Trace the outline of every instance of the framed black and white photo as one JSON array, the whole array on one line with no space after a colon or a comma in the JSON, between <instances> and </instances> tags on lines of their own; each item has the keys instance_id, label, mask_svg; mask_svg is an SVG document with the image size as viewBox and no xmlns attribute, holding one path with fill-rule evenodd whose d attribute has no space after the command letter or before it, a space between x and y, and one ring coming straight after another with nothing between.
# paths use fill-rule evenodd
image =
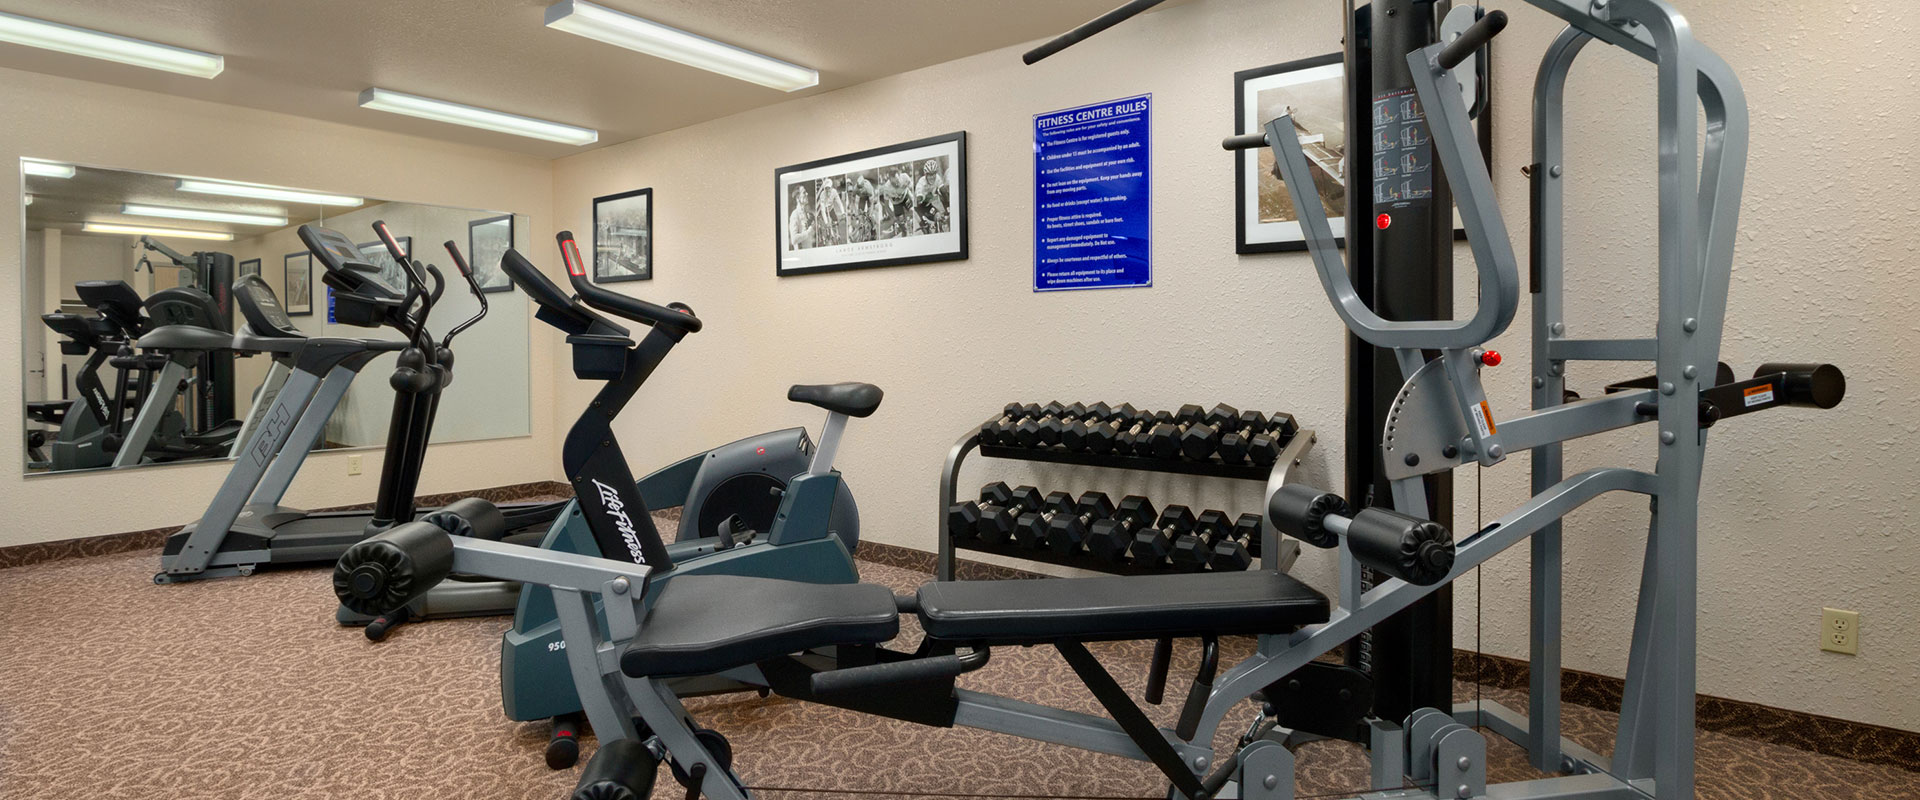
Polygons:
<instances>
[{"instance_id":1,"label":"framed black and white photo","mask_svg":"<svg viewBox=\"0 0 1920 800\"><path fill-rule=\"evenodd\" d=\"M1317 192L1339 246L1345 247L1346 231L1348 139L1345 124L1346 83L1342 53L1336 53L1235 73L1235 116L1237 133L1257 133L1271 120L1291 113L1295 132L1314 171ZM1241 254L1304 251L1306 247L1291 196L1284 182L1275 174L1272 149L1258 148L1236 152L1236 252ZM1484 57L1479 65L1480 121L1475 132L1488 165L1492 163L1490 127L1484 123L1491 102ZM1465 229L1455 210L1455 239L1465 239ZM1384 181L1374 188L1391 196L1397 183ZM1418 147L1424 142L1394 143L1395 147Z\"/></svg>"},{"instance_id":2,"label":"framed black and white photo","mask_svg":"<svg viewBox=\"0 0 1920 800\"><path fill-rule=\"evenodd\" d=\"M512 214L469 221L468 263L473 270L476 282L484 293L512 291L511 280L501 267L501 260L514 241L514 224Z\"/></svg>"},{"instance_id":3,"label":"framed black and white photo","mask_svg":"<svg viewBox=\"0 0 1920 800\"><path fill-rule=\"evenodd\" d=\"M262 263L261 259L251 259L240 262L237 269L237 277L252 276L260 276L262 271L261 267Z\"/></svg>"},{"instance_id":4,"label":"framed black and white photo","mask_svg":"<svg viewBox=\"0 0 1920 800\"><path fill-rule=\"evenodd\" d=\"M289 316L304 316L312 314L312 257L309 252L303 251L284 256L284 286L281 294L282 304Z\"/></svg>"},{"instance_id":5,"label":"framed black and white photo","mask_svg":"<svg viewBox=\"0 0 1920 800\"><path fill-rule=\"evenodd\" d=\"M968 252L965 151L966 133L962 131L777 169L776 174L776 272L780 276L967 259Z\"/></svg>"},{"instance_id":6,"label":"framed black and white photo","mask_svg":"<svg viewBox=\"0 0 1920 800\"><path fill-rule=\"evenodd\" d=\"M358 243L356 246L365 260L379 268L379 279L397 291L403 293L407 291L409 283L404 271L394 259L383 242L377 240L372 242ZM395 237L402 255L411 257L411 236Z\"/></svg>"},{"instance_id":7,"label":"framed black and white photo","mask_svg":"<svg viewBox=\"0 0 1920 800\"><path fill-rule=\"evenodd\" d=\"M593 202L594 231L592 280L596 283L649 280L652 276L651 262L652 188L645 188L596 198Z\"/></svg>"}]
</instances>

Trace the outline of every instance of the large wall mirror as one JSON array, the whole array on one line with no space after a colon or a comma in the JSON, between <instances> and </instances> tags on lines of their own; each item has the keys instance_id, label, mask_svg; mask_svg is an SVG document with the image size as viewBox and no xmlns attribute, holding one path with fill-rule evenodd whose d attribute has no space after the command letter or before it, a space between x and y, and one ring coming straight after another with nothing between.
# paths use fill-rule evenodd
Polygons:
<instances>
[{"instance_id":1,"label":"large wall mirror","mask_svg":"<svg viewBox=\"0 0 1920 800\"><path fill-rule=\"evenodd\" d=\"M372 228L381 219L413 257L439 267L447 282L425 325L437 339L487 306L486 316L452 341L458 364L435 417L430 441L445 442L523 436L530 433L529 338L525 296L513 290L498 262L509 245L526 251L530 228L526 215L413 204L285 188L23 159L22 348L27 421L22 463L29 474L225 459L236 456L291 371L292 358L236 347L232 333L260 324L256 311L286 323L280 337L406 338L393 328L352 326L337 318L324 268L297 236L298 226L312 222L351 237L389 285L406 287L406 277ZM316 444L320 448L384 447L396 393L390 382L397 356L389 351L366 364L341 397ZM442 244L455 241L475 268L479 294L461 280ZM191 328L211 329L227 335L203 336Z\"/></svg>"}]
</instances>

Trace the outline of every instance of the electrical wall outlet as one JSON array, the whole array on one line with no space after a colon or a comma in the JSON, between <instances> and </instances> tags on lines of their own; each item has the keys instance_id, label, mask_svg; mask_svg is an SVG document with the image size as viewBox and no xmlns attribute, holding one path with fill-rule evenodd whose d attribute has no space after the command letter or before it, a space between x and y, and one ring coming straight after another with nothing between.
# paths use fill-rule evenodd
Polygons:
<instances>
[{"instance_id":1,"label":"electrical wall outlet","mask_svg":"<svg viewBox=\"0 0 1920 800\"><path fill-rule=\"evenodd\" d=\"M347 460L348 476L357 476L362 474L362 462L363 456L359 455L348 455Z\"/></svg>"},{"instance_id":2,"label":"electrical wall outlet","mask_svg":"<svg viewBox=\"0 0 1920 800\"><path fill-rule=\"evenodd\" d=\"M1853 655L1858 653L1859 612L1829 608L1823 608L1821 627L1821 650Z\"/></svg>"}]
</instances>

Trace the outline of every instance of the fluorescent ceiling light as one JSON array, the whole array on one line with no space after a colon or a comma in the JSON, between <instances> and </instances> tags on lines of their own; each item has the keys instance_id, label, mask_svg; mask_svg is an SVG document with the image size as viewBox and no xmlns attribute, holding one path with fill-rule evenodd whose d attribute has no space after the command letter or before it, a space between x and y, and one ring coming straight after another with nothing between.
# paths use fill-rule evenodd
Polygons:
<instances>
[{"instance_id":1,"label":"fluorescent ceiling light","mask_svg":"<svg viewBox=\"0 0 1920 800\"><path fill-rule=\"evenodd\" d=\"M222 56L0 12L0 41L209 79L221 74L225 65Z\"/></svg>"},{"instance_id":2,"label":"fluorescent ceiling light","mask_svg":"<svg viewBox=\"0 0 1920 800\"><path fill-rule=\"evenodd\" d=\"M82 232L130 235L146 235L166 237L223 241L230 241L234 239L233 234L220 232L186 230L94 222L87 222L83 224Z\"/></svg>"},{"instance_id":3,"label":"fluorescent ceiling light","mask_svg":"<svg viewBox=\"0 0 1920 800\"><path fill-rule=\"evenodd\" d=\"M22 158L21 163L21 168L24 174L34 176L64 179L71 179L76 173L76 168L72 165L35 159Z\"/></svg>"},{"instance_id":4,"label":"fluorescent ceiling light","mask_svg":"<svg viewBox=\"0 0 1920 800\"><path fill-rule=\"evenodd\" d=\"M368 88L361 93L358 103L361 107L537 139L575 145L597 143L599 133L595 130L376 88Z\"/></svg>"},{"instance_id":5,"label":"fluorescent ceiling light","mask_svg":"<svg viewBox=\"0 0 1920 800\"><path fill-rule=\"evenodd\" d=\"M29 193L23 195L23 204L29 206L33 204L34 199L33 195Z\"/></svg>"},{"instance_id":6,"label":"fluorescent ceiling light","mask_svg":"<svg viewBox=\"0 0 1920 800\"><path fill-rule=\"evenodd\" d=\"M341 195L335 195L256 185L194 179L180 179L176 184L176 191L280 201L284 202L339 206L359 206L365 201L361 198Z\"/></svg>"},{"instance_id":7,"label":"fluorescent ceiling light","mask_svg":"<svg viewBox=\"0 0 1920 800\"><path fill-rule=\"evenodd\" d=\"M817 71L581 0L562 0L547 8L545 18L548 27L772 88L790 92L814 86L820 82Z\"/></svg>"},{"instance_id":8,"label":"fluorescent ceiling light","mask_svg":"<svg viewBox=\"0 0 1920 800\"><path fill-rule=\"evenodd\" d=\"M287 222L285 215L278 216L227 212L195 209L172 208L135 204L123 204L121 213L128 215L255 225L284 226Z\"/></svg>"}]
</instances>

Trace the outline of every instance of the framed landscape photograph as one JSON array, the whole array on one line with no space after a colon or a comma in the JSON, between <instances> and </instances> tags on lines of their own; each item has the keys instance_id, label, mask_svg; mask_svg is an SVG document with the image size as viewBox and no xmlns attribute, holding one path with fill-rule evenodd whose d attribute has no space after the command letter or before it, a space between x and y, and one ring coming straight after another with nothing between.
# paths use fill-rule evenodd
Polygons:
<instances>
[{"instance_id":1,"label":"framed landscape photograph","mask_svg":"<svg viewBox=\"0 0 1920 800\"><path fill-rule=\"evenodd\" d=\"M645 188L596 198L593 202L593 268L591 276L595 283L650 280L652 276L651 259L652 188Z\"/></svg>"},{"instance_id":2,"label":"framed landscape photograph","mask_svg":"<svg viewBox=\"0 0 1920 800\"><path fill-rule=\"evenodd\" d=\"M237 275L241 277L251 275L256 277L261 275L261 267L262 263L261 259L250 259L239 263Z\"/></svg>"},{"instance_id":3,"label":"framed landscape photograph","mask_svg":"<svg viewBox=\"0 0 1920 800\"><path fill-rule=\"evenodd\" d=\"M965 148L967 134L962 131L776 169L776 273L781 276L966 259L968 254Z\"/></svg>"},{"instance_id":4,"label":"framed landscape photograph","mask_svg":"<svg viewBox=\"0 0 1920 800\"><path fill-rule=\"evenodd\" d=\"M483 292L491 293L512 291L511 280L501 267L501 260L514 241L514 227L513 216L509 214L469 222L469 239L467 257L477 283Z\"/></svg>"},{"instance_id":5,"label":"framed landscape photograph","mask_svg":"<svg viewBox=\"0 0 1920 800\"><path fill-rule=\"evenodd\" d=\"M1292 112L1296 130L1310 162L1316 167L1315 182L1334 234L1344 247L1346 202L1345 74L1342 53L1331 54L1235 73L1235 116L1238 132L1249 133L1261 130L1267 122ZM1236 152L1236 252L1242 254L1299 251L1306 249L1294 205L1285 183L1274 174L1274 157L1270 147Z\"/></svg>"},{"instance_id":6,"label":"framed landscape photograph","mask_svg":"<svg viewBox=\"0 0 1920 800\"><path fill-rule=\"evenodd\" d=\"M383 242L377 240L372 242L358 243L356 247L367 261L379 268L379 279L397 291L404 294L408 290L409 283L404 271L391 255ZM403 255L411 257L411 236L398 236L396 240Z\"/></svg>"},{"instance_id":7,"label":"framed landscape photograph","mask_svg":"<svg viewBox=\"0 0 1920 800\"><path fill-rule=\"evenodd\" d=\"M282 292L282 303L289 316L304 316L312 314L312 257L309 252L303 251L286 255L283 260L284 266L285 285Z\"/></svg>"}]
</instances>

